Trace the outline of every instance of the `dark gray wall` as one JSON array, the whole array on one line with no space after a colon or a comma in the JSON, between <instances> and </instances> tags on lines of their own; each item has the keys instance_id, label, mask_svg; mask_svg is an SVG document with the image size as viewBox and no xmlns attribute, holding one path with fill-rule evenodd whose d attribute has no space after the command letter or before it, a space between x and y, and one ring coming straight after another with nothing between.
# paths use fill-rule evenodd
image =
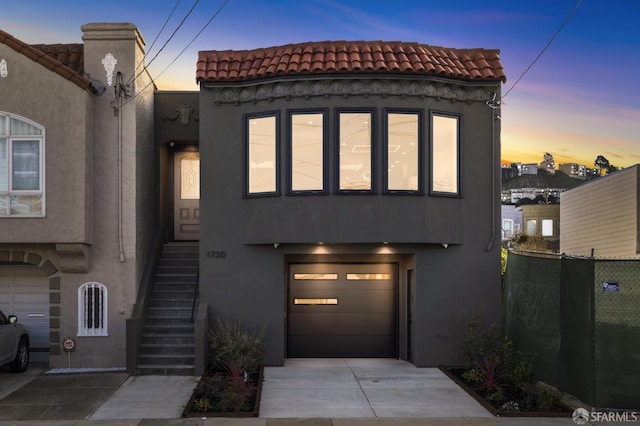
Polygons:
<instances>
[{"instance_id":1,"label":"dark gray wall","mask_svg":"<svg viewBox=\"0 0 640 426\"><path fill-rule=\"evenodd\" d=\"M199 137L199 92L195 91L161 91L155 92L154 101L154 134L156 150L153 158L148 160L156 162L157 180L153 188L159 188L158 198L160 216L159 225L164 241L172 240L172 226L170 222L172 218L172 175L173 171L172 162L172 153L186 145L197 145ZM189 110L186 119L186 123L182 121L179 111L182 106Z\"/></svg>"},{"instance_id":2,"label":"dark gray wall","mask_svg":"<svg viewBox=\"0 0 640 426\"><path fill-rule=\"evenodd\" d=\"M367 91L367 80L344 80L340 86L340 95L336 95L334 82L276 82L244 87L203 87L200 92L201 212L201 297L209 303L211 318L222 317L240 318L249 328L268 323L266 360L267 365L281 365L285 357L286 321L286 263L297 256L315 255L317 260L374 261L383 253L399 264L400 285L399 354L406 359L406 277L408 269L415 269L416 285L415 295L416 307L413 334L413 362L418 365L452 364L457 362L455 330L457 318L467 309L483 305L491 321L498 321L500 303L499 210L499 123L486 103L499 88L497 84L482 86L457 86L451 82L420 80L386 80ZM280 165L286 165L286 121L288 109L329 108L330 171L334 170L335 108L358 108L376 108L375 141L379 153L382 142L382 108L423 109L425 196L381 195L381 180L379 175L375 195L333 195L333 181L328 195L298 196L286 195L286 167L280 167L281 195L276 197L244 198L244 115L280 110ZM461 114L460 145L460 197L438 197L428 195L429 157L429 114L430 110ZM377 168L382 171L382 157L377 155ZM352 220L355 211L360 215L360 220Z\"/></svg>"}]
</instances>

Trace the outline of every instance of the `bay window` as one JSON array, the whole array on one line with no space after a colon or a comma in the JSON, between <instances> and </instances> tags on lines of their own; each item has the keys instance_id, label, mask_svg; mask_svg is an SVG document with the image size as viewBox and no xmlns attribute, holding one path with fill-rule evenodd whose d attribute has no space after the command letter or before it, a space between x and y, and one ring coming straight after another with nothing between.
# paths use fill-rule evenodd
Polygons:
<instances>
[{"instance_id":1,"label":"bay window","mask_svg":"<svg viewBox=\"0 0 640 426\"><path fill-rule=\"evenodd\" d=\"M372 128L373 112L367 111L340 111L338 115L338 191L373 192L372 175L373 158L372 154L373 136Z\"/></svg>"},{"instance_id":2,"label":"bay window","mask_svg":"<svg viewBox=\"0 0 640 426\"><path fill-rule=\"evenodd\" d=\"M459 180L459 117L452 115L433 113L431 117L431 188L432 194L460 195Z\"/></svg>"},{"instance_id":3,"label":"bay window","mask_svg":"<svg viewBox=\"0 0 640 426\"><path fill-rule=\"evenodd\" d=\"M270 194L277 195L279 191L278 183L278 122L276 114L266 114L262 116L246 116L246 152L247 156L246 161L246 191L247 195L253 195L255 194L266 195Z\"/></svg>"},{"instance_id":4,"label":"bay window","mask_svg":"<svg viewBox=\"0 0 640 426\"><path fill-rule=\"evenodd\" d=\"M289 112L289 136L290 174L289 193L301 193L308 192L317 193L325 191L325 116L324 112Z\"/></svg>"},{"instance_id":5,"label":"bay window","mask_svg":"<svg viewBox=\"0 0 640 426\"><path fill-rule=\"evenodd\" d=\"M384 152L386 171L384 175L385 192L417 192L421 190L420 180L421 156L420 128L421 116L420 112L385 112L385 126L386 132Z\"/></svg>"}]
</instances>

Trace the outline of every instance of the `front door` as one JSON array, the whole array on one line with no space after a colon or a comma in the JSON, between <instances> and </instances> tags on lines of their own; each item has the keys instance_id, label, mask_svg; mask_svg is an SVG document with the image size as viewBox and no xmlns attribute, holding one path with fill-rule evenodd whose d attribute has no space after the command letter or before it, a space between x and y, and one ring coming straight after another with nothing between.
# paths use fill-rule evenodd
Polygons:
<instances>
[{"instance_id":1,"label":"front door","mask_svg":"<svg viewBox=\"0 0 640 426\"><path fill-rule=\"evenodd\" d=\"M180 240L199 241L199 229L200 170L200 161L199 152L174 152L174 240Z\"/></svg>"}]
</instances>

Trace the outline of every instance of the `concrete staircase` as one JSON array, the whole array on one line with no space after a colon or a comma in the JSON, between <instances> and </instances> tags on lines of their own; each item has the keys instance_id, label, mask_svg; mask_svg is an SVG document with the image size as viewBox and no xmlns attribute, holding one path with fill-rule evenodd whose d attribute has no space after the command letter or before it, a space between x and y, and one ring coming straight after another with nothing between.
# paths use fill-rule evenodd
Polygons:
<instances>
[{"instance_id":1,"label":"concrete staircase","mask_svg":"<svg viewBox=\"0 0 640 426\"><path fill-rule=\"evenodd\" d=\"M156 272L145 317L144 330L138 351L137 375L195 375L195 336L192 316L193 300L198 278L199 256L199 242L174 242L164 244Z\"/></svg>"}]
</instances>

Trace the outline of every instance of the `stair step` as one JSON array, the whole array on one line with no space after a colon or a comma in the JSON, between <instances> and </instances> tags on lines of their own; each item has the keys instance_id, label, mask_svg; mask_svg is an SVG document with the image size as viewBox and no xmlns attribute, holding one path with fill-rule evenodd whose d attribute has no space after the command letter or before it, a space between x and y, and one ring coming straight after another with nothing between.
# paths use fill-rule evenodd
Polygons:
<instances>
[{"instance_id":1,"label":"stair step","mask_svg":"<svg viewBox=\"0 0 640 426\"><path fill-rule=\"evenodd\" d=\"M174 343L170 344L166 343L144 343L140 345L140 349L139 356L152 355L187 356L193 357L195 352L195 343Z\"/></svg>"},{"instance_id":2,"label":"stair step","mask_svg":"<svg viewBox=\"0 0 640 426\"><path fill-rule=\"evenodd\" d=\"M155 274L149 302L146 312L143 334L140 339L136 375L195 375L195 326L191 319L199 267L200 248L198 242L173 242L164 244Z\"/></svg>"},{"instance_id":3,"label":"stair step","mask_svg":"<svg viewBox=\"0 0 640 426\"><path fill-rule=\"evenodd\" d=\"M194 365L195 363L195 355L192 353L191 355L177 354L151 354L139 353L138 356L139 363L145 365Z\"/></svg>"},{"instance_id":4,"label":"stair step","mask_svg":"<svg viewBox=\"0 0 640 426\"><path fill-rule=\"evenodd\" d=\"M155 283L162 282L196 282L197 278L198 278L197 273L155 273Z\"/></svg>"},{"instance_id":5,"label":"stair step","mask_svg":"<svg viewBox=\"0 0 640 426\"><path fill-rule=\"evenodd\" d=\"M183 308L191 310L193 303L193 297L188 297L176 298L178 297L156 298L152 298L149 302L149 308Z\"/></svg>"},{"instance_id":6,"label":"stair step","mask_svg":"<svg viewBox=\"0 0 640 426\"><path fill-rule=\"evenodd\" d=\"M164 335L155 333L153 334L143 334L140 340L141 345L195 345L195 334L166 334Z\"/></svg>"},{"instance_id":7,"label":"stair step","mask_svg":"<svg viewBox=\"0 0 640 426\"><path fill-rule=\"evenodd\" d=\"M148 307L147 312L147 318L162 318L185 317L191 317L192 310L191 306L178 307L172 306L161 306L159 307Z\"/></svg>"},{"instance_id":8,"label":"stair step","mask_svg":"<svg viewBox=\"0 0 640 426\"><path fill-rule=\"evenodd\" d=\"M188 333L195 333L195 328L194 323L188 321L184 322L171 324L159 323L144 323L144 333L161 334L170 334L175 333L179 334Z\"/></svg>"},{"instance_id":9,"label":"stair step","mask_svg":"<svg viewBox=\"0 0 640 426\"><path fill-rule=\"evenodd\" d=\"M158 265L158 267L156 270L156 275L179 275L177 276L186 275L195 275L196 279L198 276L198 266L182 265Z\"/></svg>"},{"instance_id":10,"label":"stair step","mask_svg":"<svg viewBox=\"0 0 640 426\"><path fill-rule=\"evenodd\" d=\"M141 375L163 375L186 376L195 376L195 365L155 365L137 364L136 374Z\"/></svg>"},{"instance_id":11,"label":"stair step","mask_svg":"<svg viewBox=\"0 0 640 426\"><path fill-rule=\"evenodd\" d=\"M196 260L200 259L200 252L198 251L188 252L190 251L175 251L173 252L163 252L160 256L160 262L167 260Z\"/></svg>"}]
</instances>

